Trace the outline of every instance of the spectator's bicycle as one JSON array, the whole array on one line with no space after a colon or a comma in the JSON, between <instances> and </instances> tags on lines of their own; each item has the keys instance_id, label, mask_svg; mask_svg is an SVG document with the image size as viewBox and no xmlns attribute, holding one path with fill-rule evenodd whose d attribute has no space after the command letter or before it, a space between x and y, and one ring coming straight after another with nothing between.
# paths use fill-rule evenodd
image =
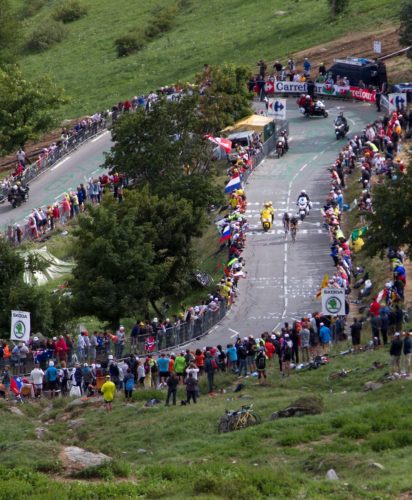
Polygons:
<instances>
[{"instance_id":1,"label":"spectator's bicycle","mask_svg":"<svg viewBox=\"0 0 412 500\"><path fill-rule=\"evenodd\" d=\"M226 410L225 415L221 417L218 423L218 432L223 433L241 429L261 423L261 417L253 411L253 405L249 406L242 406L240 410L234 411L230 411Z\"/></svg>"}]
</instances>

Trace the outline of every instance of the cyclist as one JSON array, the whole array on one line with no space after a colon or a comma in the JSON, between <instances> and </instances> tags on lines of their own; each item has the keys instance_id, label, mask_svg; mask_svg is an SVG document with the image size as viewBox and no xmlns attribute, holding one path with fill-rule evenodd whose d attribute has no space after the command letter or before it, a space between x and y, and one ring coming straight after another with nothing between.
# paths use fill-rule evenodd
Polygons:
<instances>
[{"instance_id":1,"label":"cyclist","mask_svg":"<svg viewBox=\"0 0 412 500\"><path fill-rule=\"evenodd\" d=\"M286 235L289 231L290 220L290 216L288 212L284 212L282 219L283 225L285 232Z\"/></svg>"},{"instance_id":2,"label":"cyclist","mask_svg":"<svg viewBox=\"0 0 412 500\"><path fill-rule=\"evenodd\" d=\"M296 236L298 225L298 216L296 215L292 215L292 216L290 219L290 224L289 222L290 228L290 229L293 241L295 241L294 240Z\"/></svg>"}]
</instances>

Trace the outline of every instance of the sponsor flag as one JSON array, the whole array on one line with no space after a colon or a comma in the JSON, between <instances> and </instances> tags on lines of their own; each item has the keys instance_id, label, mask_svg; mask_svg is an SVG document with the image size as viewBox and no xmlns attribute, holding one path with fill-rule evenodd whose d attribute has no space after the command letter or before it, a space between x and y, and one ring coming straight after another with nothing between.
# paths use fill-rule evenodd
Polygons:
<instances>
[{"instance_id":1,"label":"sponsor flag","mask_svg":"<svg viewBox=\"0 0 412 500\"><path fill-rule=\"evenodd\" d=\"M228 194L242 187L240 179L240 177L233 177L228 183L225 188L225 193Z\"/></svg>"},{"instance_id":2,"label":"sponsor flag","mask_svg":"<svg viewBox=\"0 0 412 500\"><path fill-rule=\"evenodd\" d=\"M19 396L23 385L22 380L20 377L15 377L14 375L11 379L10 384L10 390L17 396Z\"/></svg>"},{"instance_id":3,"label":"sponsor flag","mask_svg":"<svg viewBox=\"0 0 412 500\"><path fill-rule=\"evenodd\" d=\"M364 235L367 231L367 227L365 225L364 227L355 229L352 233L351 236L352 241L354 242L360 237Z\"/></svg>"},{"instance_id":4,"label":"sponsor flag","mask_svg":"<svg viewBox=\"0 0 412 500\"><path fill-rule=\"evenodd\" d=\"M320 300L322 295L322 290L328 286L329 282L329 275L327 274L325 274L320 285L320 287L315 296L316 300Z\"/></svg>"},{"instance_id":5,"label":"sponsor flag","mask_svg":"<svg viewBox=\"0 0 412 500\"><path fill-rule=\"evenodd\" d=\"M212 142L220 147L225 150L225 152L229 154L231 152L232 148L232 143L233 142L228 139L219 137L215 137L210 135L206 135L205 137Z\"/></svg>"},{"instance_id":6,"label":"sponsor flag","mask_svg":"<svg viewBox=\"0 0 412 500\"><path fill-rule=\"evenodd\" d=\"M231 230L229 225L227 225L223 230L223 231L220 238L220 242L224 242L230 239L231 235Z\"/></svg>"}]
</instances>

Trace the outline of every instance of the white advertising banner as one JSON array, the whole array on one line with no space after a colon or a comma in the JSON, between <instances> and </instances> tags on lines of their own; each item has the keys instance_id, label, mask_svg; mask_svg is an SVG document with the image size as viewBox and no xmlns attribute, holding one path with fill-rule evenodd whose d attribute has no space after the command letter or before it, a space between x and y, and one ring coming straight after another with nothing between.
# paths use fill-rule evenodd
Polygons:
<instances>
[{"instance_id":1,"label":"white advertising banner","mask_svg":"<svg viewBox=\"0 0 412 500\"><path fill-rule=\"evenodd\" d=\"M322 315L340 316L344 316L346 311L345 310L345 288L323 288L322 291Z\"/></svg>"},{"instance_id":2,"label":"white advertising banner","mask_svg":"<svg viewBox=\"0 0 412 500\"><path fill-rule=\"evenodd\" d=\"M269 99L268 100L268 108L267 112L268 116L272 116L279 119L285 120L286 118L286 104L287 100L286 99L278 98L271 98Z\"/></svg>"},{"instance_id":3,"label":"white advertising banner","mask_svg":"<svg viewBox=\"0 0 412 500\"><path fill-rule=\"evenodd\" d=\"M30 337L30 312L19 311L15 311L11 310L11 340L22 341L27 342Z\"/></svg>"},{"instance_id":4,"label":"white advertising banner","mask_svg":"<svg viewBox=\"0 0 412 500\"><path fill-rule=\"evenodd\" d=\"M400 93L390 93L389 95L388 93L389 107L389 112L391 112L395 111L400 107L405 106L406 108L407 101L406 94Z\"/></svg>"}]
</instances>

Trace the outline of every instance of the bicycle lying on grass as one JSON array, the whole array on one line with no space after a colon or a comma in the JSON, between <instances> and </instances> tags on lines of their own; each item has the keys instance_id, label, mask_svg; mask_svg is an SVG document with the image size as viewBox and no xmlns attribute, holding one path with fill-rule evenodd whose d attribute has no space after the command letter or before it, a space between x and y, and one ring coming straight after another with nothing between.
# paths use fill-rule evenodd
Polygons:
<instances>
[{"instance_id":1,"label":"bicycle lying on grass","mask_svg":"<svg viewBox=\"0 0 412 500\"><path fill-rule=\"evenodd\" d=\"M234 411L230 411L226 410L225 415L221 417L218 423L218 432L220 433L229 432L241 429L261 423L261 418L253 410L253 405L248 406L242 406L240 410Z\"/></svg>"}]
</instances>

